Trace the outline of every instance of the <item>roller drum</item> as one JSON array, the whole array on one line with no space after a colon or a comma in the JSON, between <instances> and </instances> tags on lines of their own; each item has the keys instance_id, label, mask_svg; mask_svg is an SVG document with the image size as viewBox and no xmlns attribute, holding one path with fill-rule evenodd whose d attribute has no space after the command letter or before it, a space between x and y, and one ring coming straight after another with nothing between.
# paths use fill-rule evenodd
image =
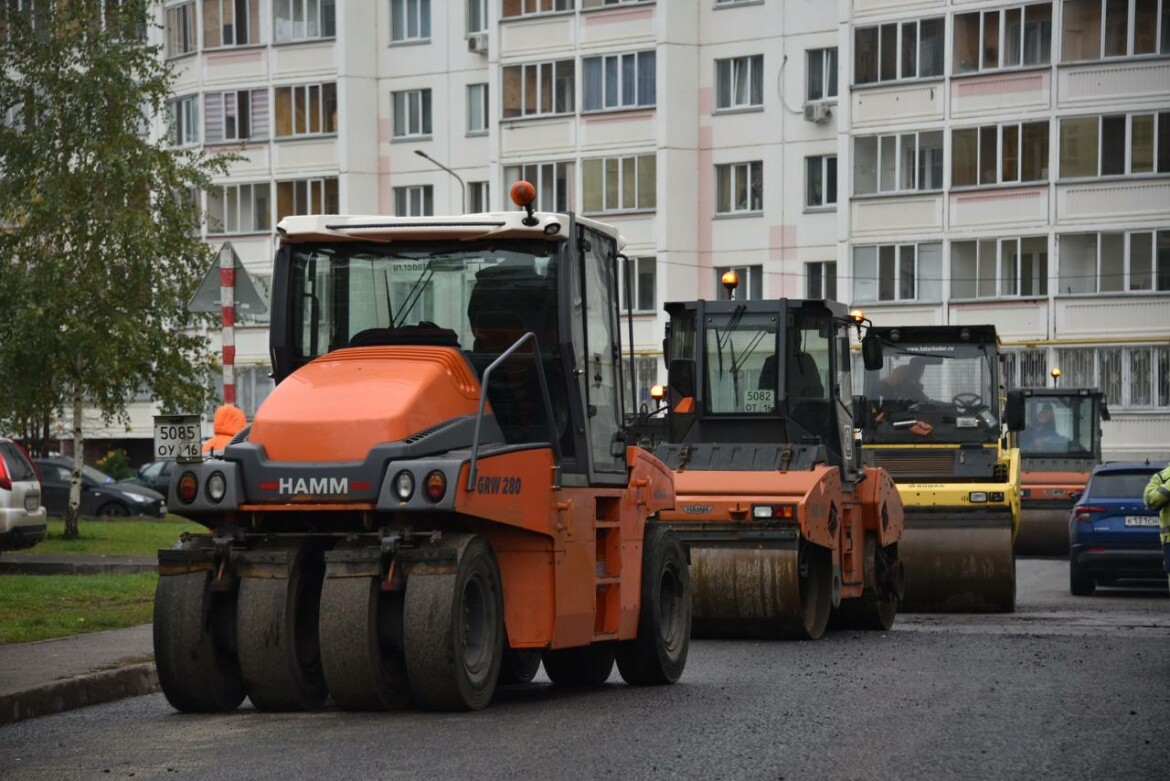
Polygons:
<instances>
[{"instance_id":1,"label":"roller drum","mask_svg":"<svg viewBox=\"0 0 1170 781\"><path fill-rule=\"evenodd\" d=\"M1013 612L1015 607L1015 565L1012 541L1012 520L1010 514L973 520L963 515L921 517L907 512L905 527L898 547L905 574L905 598L900 609L905 612Z\"/></svg>"},{"instance_id":2,"label":"roller drum","mask_svg":"<svg viewBox=\"0 0 1170 781\"><path fill-rule=\"evenodd\" d=\"M1067 557L1069 550L1069 517L1072 506L1064 508L1023 508L1020 527L1017 535L1015 548L1017 555L1030 556L1052 556Z\"/></svg>"}]
</instances>

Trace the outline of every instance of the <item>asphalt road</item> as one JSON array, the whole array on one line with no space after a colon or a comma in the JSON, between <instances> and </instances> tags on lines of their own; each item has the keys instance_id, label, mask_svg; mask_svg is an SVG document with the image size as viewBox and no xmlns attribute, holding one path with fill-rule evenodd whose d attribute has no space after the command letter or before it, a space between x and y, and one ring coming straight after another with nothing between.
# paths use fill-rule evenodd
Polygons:
<instances>
[{"instance_id":1,"label":"asphalt road","mask_svg":"<svg viewBox=\"0 0 1170 781\"><path fill-rule=\"evenodd\" d=\"M640 778L881 779L1170 779L1170 600L1164 587L1141 590L1102 589L1094 598L1069 597L1065 562L1024 560L1019 563L1019 613L1007 616L903 616L889 633L839 632L815 643L695 641L682 682L669 688L633 689L614 678L599 692L561 693L542 683L500 693L487 711L473 714L435 714L413 711L369 715L327 711L309 714L260 714L252 710L212 717L178 715L159 694L0 727L0 779L147 778L252 779L395 778L491 779Z\"/></svg>"}]
</instances>

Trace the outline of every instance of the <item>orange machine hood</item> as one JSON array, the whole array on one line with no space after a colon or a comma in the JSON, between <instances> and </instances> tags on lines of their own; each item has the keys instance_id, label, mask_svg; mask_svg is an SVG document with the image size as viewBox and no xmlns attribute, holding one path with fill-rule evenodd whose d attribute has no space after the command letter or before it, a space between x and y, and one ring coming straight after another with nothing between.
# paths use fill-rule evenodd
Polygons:
<instances>
[{"instance_id":1,"label":"orange machine hood","mask_svg":"<svg viewBox=\"0 0 1170 781\"><path fill-rule=\"evenodd\" d=\"M455 350L447 347L383 346L344 349L323 356L302 367L274 388L255 415L248 441L265 446L268 458L277 461L310 462L362 461L374 445L397 441L453 418L477 413L480 385L466 360Z\"/></svg>"}]
</instances>

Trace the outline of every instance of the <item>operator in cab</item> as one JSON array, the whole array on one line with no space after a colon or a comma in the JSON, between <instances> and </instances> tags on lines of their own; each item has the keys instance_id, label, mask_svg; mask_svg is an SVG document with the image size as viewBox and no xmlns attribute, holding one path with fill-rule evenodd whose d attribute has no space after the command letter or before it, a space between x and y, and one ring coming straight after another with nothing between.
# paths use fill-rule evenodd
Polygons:
<instances>
[{"instance_id":1,"label":"operator in cab","mask_svg":"<svg viewBox=\"0 0 1170 781\"><path fill-rule=\"evenodd\" d=\"M908 362L896 367L878 383L878 391L883 400L916 403L928 401L923 387L922 380L926 363L925 359L914 357Z\"/></svg>"},{"instance_id":2,"label":"operator in cab","mask_svg":"<svg viewBox=\"0 0 1170 781\"><path fill-rule=\"evenodd\" d=\"M1069 440L1058 432L1056 426L1054 409L1051 403L1046 402L1038 410L1035 418L1021 434L1021 445L1025 451L1034 452L1064 453L1068 451Z\"/></svg>"}]
</instances>

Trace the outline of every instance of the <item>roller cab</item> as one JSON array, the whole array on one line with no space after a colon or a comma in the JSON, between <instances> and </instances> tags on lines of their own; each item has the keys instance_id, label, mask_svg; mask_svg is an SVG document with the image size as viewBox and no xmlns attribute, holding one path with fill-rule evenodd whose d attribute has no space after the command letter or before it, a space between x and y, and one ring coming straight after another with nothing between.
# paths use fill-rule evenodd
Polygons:
<instances>
[{"instance_id":1,"label":"roller cab","mask_svg":"<svg viewBox=\"0 0 1170 781\"><path fill-rule=\"evenodd\" d=\"M498 684L528 682L542 661L551 680L562 686L600 686L614 667L632 684L672 683L684 670L689 639L690 587L683 547L669 530L646 519L674 504L672 474L648 452L627 445L617 302L618 233L608 226L571 215L533 212L530 188L519 193L527 211L434 218L315 216L283 219L274 269L270 344L276 388L220 458L183 466L168 497L171 510L208 527L160 554L154 642L160 681L168 700L181 711L234 709L245 697L262 710L312 710L329 700L347 710L378 710L414 704L433 709L478 709L488 704Z\"/></svg>"},{"instance_id":2,"label":"roller cab","mask_svg":"<svg viewBox=\"0 0 1170 781\"><path fill-rule=\"evenodd\" d=\"M906 582L905 610L926 612L1012 612L1015 604L1015 568L1013 544L1020 520L1020 451L1007 446L1008 431L1023 428L1022 397L1014 390L1005 403L1000 394L1000 353L994 325L981 326L938 326L874 327L869 333L883 345L881 365L866 370L863 383L866 406L863 434L865 464L885 468L895 480L905 506L906 526L901 550Z\"/></svg>"},{"instance_id":3,"label":"roller cab","mask_svg":"<svg viewBox=\"0 0 1170 781\"><path fill-rule=\"evenodd\" d=\"M646 422L642 433L662 439L654 452L674 472L677 500L673 510L660 511L659 517L690 549L693 588L695 632L719 636L816 638L823 634L832 615L843 625L889 629L897 613L900 593L899 541L902 533L902 506L892 480L881 468L863 468L854 435L850 374L850 332L860 324L837 302L778 299L763 301L695 301L668 304L669 329L665 347L669 377L661 423Z\"/></svg>"},{"instance_id":4,"label":"roller cab","mask_svg":"<svg viewBox=\"0 0 1170 781\"><path fill-rule=\"evenodd\" d=\"M1101 421L1110 419L1104 394L1095 388L1025 388L1020 391L1024 398L1026 429L1016 438L1021 455L1021 523L1016 542L1016 553L1020 555L1067 556L1069 551L1069 518L1073 506L1083 491L1093 468L1101 462Z\"/></svg>"}]
</instances>

